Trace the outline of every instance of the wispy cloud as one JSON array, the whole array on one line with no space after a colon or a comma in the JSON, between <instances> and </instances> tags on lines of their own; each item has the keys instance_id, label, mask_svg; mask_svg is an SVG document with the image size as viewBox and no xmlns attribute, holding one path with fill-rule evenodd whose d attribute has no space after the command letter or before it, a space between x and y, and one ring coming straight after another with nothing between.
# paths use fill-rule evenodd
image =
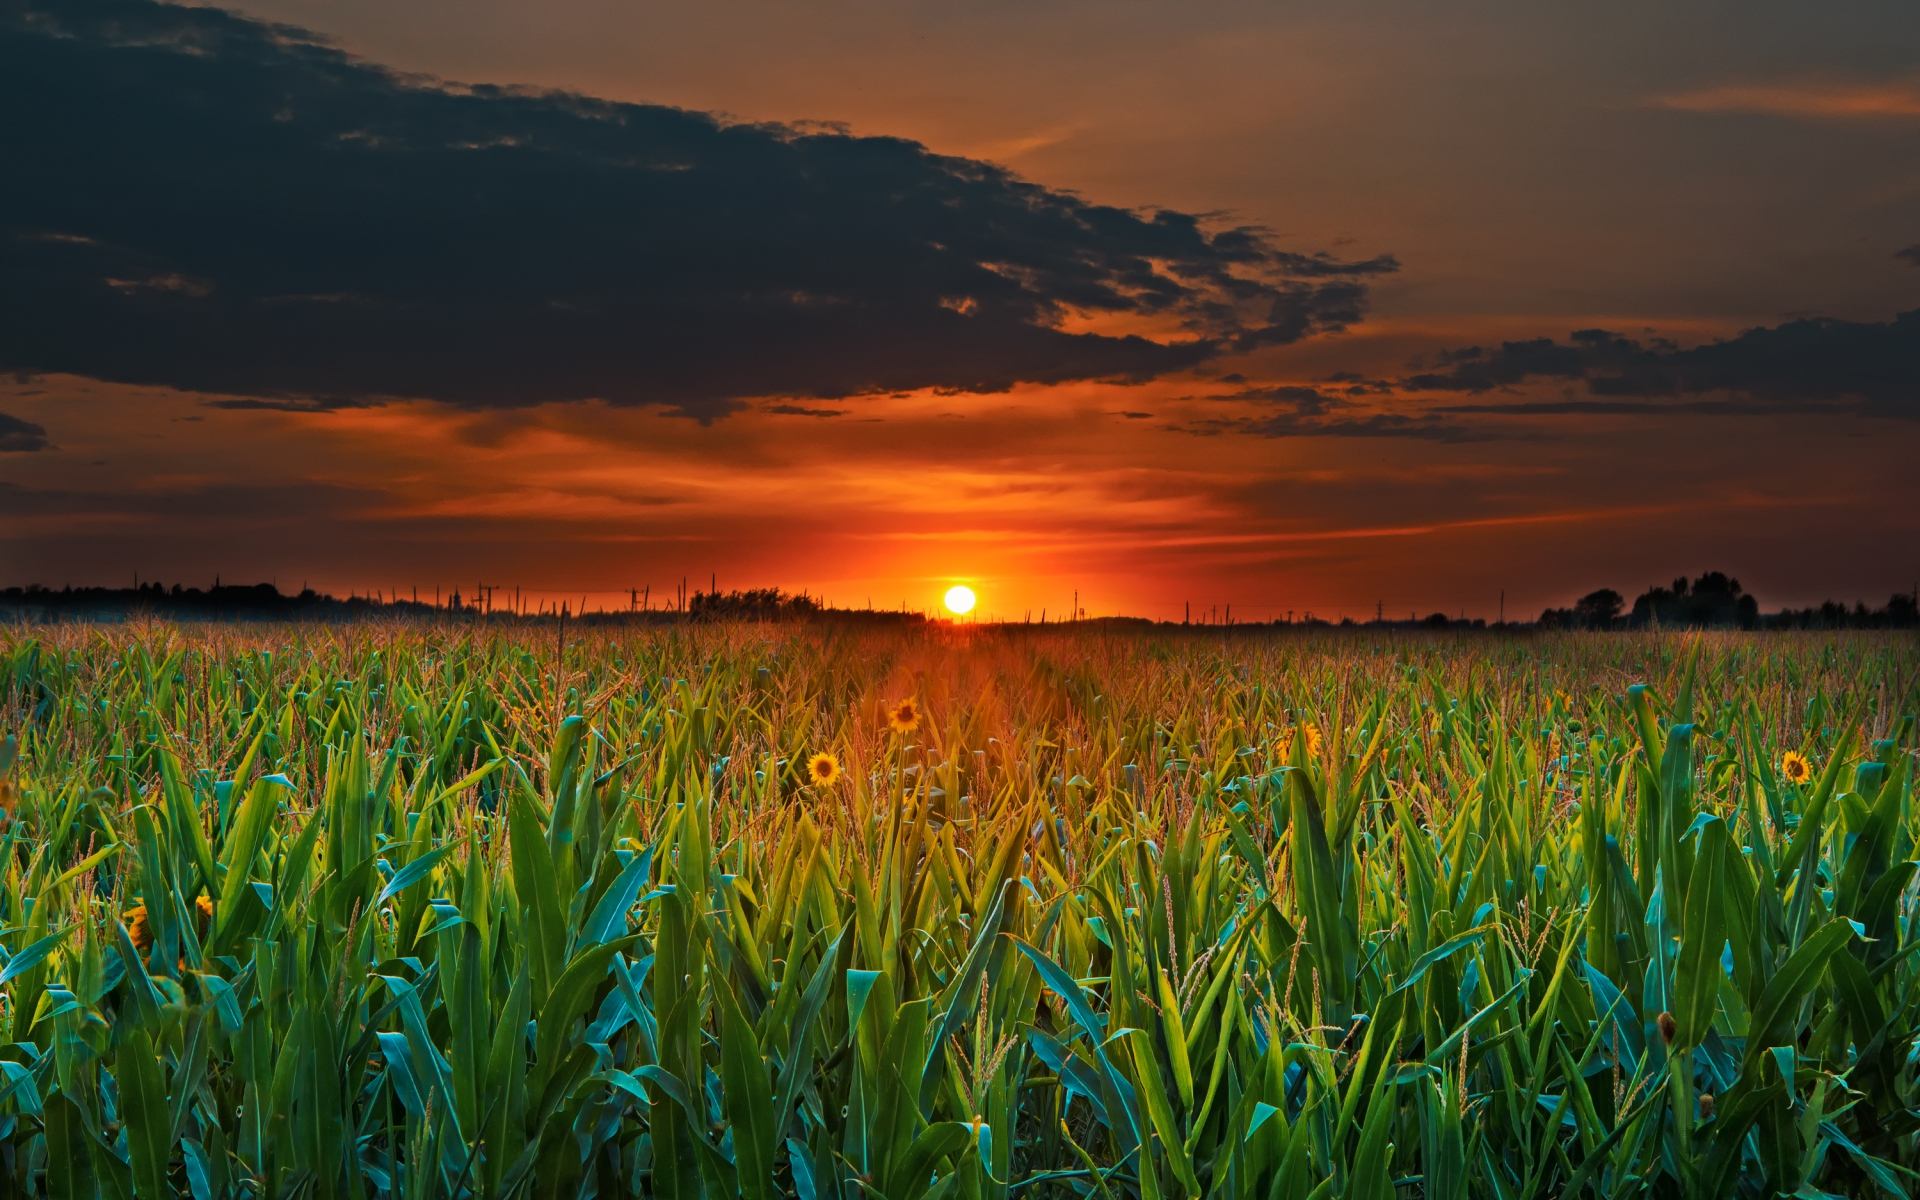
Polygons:
<instances>
[{"instance_id":1,"label":"wispy cloud","mask_svg":"<svg viewBox=\"0 0 1920 1200\"><path fill-rule=\"evenodd\" d=\"M1724 84L1654 96L1648 103L1651 107L1684 112L1708 114L1759 115L1805 119L1840 120L1920 120L1920 81L1888 81L1884 82L1805 82Z\"/></svg>"}]
</instances>

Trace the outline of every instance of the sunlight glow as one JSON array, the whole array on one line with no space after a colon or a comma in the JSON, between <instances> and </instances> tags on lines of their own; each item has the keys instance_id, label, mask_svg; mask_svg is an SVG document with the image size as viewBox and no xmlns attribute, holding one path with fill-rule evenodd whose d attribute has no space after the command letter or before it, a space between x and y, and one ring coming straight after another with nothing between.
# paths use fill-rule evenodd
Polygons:
<instances>
[{"instance_id":1,"label":"sunlight glow","mask_svg":"<svg viewBox=\"0 0 1920 1200\"><path fill-rule=\"evenodd\" d=\"M945 593L944 604L948 611L955 615L964 615L972 611L977 601L976 595L972 589L964 585L956 584Z\"/></svg>"}]
</instances>

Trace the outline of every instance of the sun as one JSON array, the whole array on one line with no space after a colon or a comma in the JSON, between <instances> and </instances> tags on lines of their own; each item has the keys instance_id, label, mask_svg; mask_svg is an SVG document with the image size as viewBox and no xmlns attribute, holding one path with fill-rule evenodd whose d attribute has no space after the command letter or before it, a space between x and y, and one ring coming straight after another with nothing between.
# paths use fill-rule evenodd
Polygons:
<instances>
[{"instance_id":1,"label":"sun","mask_svg":"<svg viewBox=\"0 0 1920 1200\"><path fill-rule=\"evenodd\" d=\"M976 593L968 586L956 584L945 593L944 604L948 611L957 616L967 614L973 610L977 601Z\"/></svg>"}]
</instances>

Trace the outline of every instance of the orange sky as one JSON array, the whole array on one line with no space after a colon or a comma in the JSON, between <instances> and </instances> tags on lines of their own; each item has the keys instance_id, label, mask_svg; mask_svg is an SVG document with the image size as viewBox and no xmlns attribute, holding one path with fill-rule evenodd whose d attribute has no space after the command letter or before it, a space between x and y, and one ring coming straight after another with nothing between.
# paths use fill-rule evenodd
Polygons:
<instances>
[{"instance_id":1,"label":"orange sky","mask_svg":"<svg viewBox=\"0 0 1920 1200\"><path fill-rule=\"evenodd\" d=\"M1186 602L1260 620L1291 610L1331 617L1441 610L1472 615L1525 614L1604 582L1632 589L1711 563L1727 565L1763 597L1807 601L1806 579L1873 594L1902 566L1890 545L1920 545L1913 508L1888 503L1911 490L1911 446L1816 418L1780 419L1771 438L1728 444L1714 418L1672 419L1652 442L1641 421L1596 416L1570 437L1563 420L1489 419L1507 438L1450 445L1380 439L1199 437L1170 426L1221 407L1170 384L1033 388L995 397L917 397L820 405L845 414L829 418L746 411L706 426L682 417L587 404L483 415L415 402L327 413L205 412L195 397L63 380L0 387L0 406L60 428L61 460L30 455L10 480L102 501L14 521L8 535L39 579L70 562L81 580L263 578L341 592L492 585L619 608L629 586L668 596L680 583L804 588L837 604L932 608L950 581L976 586L985 617L1065 612L1076 589L1086 610L1179 617ZM61 425L60 412L81 396L101 420Z\"/></svg>"},{"instance_id":2,"label":"orange sky","mask_svg":"<svg viewBox=\"0 0 1920 1200\"><path fill-rule=\"evenodd\" d=\"M1529 615L1603 584L1626 592L1711 567L1736 573L1768 608L1835 597L1879 603L1919 573L1919 350L1901 343L1895 314L1920 308L1920 32L1899 5L1864 4L1840 17L1766 3L1736 25L1695 12L1634 11L1591 20L1525 3L1474 3L1445 14L1386 0L1311 12L1244 4L853 5L818 11L749 0L719 6L241 0L243 14L309 26L364 62L460 80L508 81L762 121L827 121L1006 166L1056 195L1197 214L1209 230L1248 224L1286 251L1398 259L1399 269L1360 277L1361 317L1115 383L1091 369L1068 381L976 389L913 385L827 399L803 386L687 403L322 394L277 408L115 355L128 330L100 328L98 370L80 353L51 370L28 334L1 343L0 583L255 580L345 592L495 586L623 608L628 587L783 586L842 603L931 608L951 581L975 585L984 615L1098 613L1356 616L1446 613ZM21 237L106 247L116 212L155 201L137 187L61 209L56 180L45 209L12 216ZM1179 343L1196 335L1193 310L1061 305L1049 328ZM1831 360L1739 340L1813 316L1842 320ZM226 277L154 269L151 277L104 281L122 296L222 295ZM1447 383L1446 372L1509 366L1503 343L1582 364L1518 367L1489 386ZM715 360L781 367L793 347L746 342ZM282 220L270 167L259 168L260 225ZM244 367L282 352L239 339L216 351ZM302 292L314 266L293 262L261 291ZM1571 334L1596 328L1632 344L1586 350ZM565 225L578 196L538 211Z\"/></svg>"}]
</instances>

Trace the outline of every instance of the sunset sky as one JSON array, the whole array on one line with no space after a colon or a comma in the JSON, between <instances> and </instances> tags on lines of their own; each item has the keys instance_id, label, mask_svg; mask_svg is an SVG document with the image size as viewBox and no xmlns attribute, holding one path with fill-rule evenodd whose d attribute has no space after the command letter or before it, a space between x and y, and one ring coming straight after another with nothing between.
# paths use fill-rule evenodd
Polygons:
<instances>
[{"instance_id":1,"label":"sunset sky","mask_svg":"<svg viewBox=\"0 0 1920 1200\"><path fill-rule=\"evenodd\" d=\"M1737 574L1767 607L1904 592L1920 571L1920 28L1911 0L1846 5L1160 2L626 4L597 0L250 0L227 9L106 0L0 0L0 583L262 580L342 592L493 584L624 607L627 587L782 585L846 604L932 606L952 581L975 586L984 615L1086 609L1163 616L1231 604L1236 616L1450 613L1528 615L1605 584L1626 592L1714 566Z\"/></svg>"}]
</instances>

